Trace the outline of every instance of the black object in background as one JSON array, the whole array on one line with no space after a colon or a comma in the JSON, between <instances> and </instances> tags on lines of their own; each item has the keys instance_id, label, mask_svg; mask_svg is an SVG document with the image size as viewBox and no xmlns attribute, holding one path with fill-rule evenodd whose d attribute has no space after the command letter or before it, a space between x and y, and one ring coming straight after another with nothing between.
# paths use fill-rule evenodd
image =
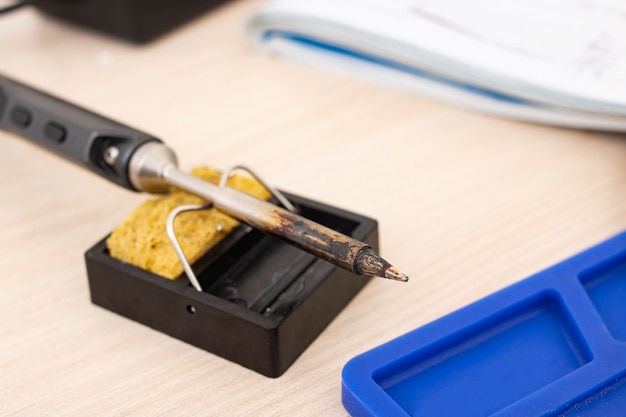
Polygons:
<instances>
[{"instance_id":1,"label":"black object in background","mask_svg":"<svg viewBox=\"0 0 626 417\"><path fill-rule=\"evenodd\" d=\"M14 4L0 8L0 15L9 13L17 10L27 6L34 5L34 4L39 2L41 0L24 0L20 1L16 1Z\"/></svg>"},{"instance_id":2,"label":"black object in background","mask_svg":"<svg viewBox=\"0 0 626 417\"><path fill-rule=\"evenodd\" d=\"M230 0L46 0L38 3L37 7L46 14L65 21L112 35L137 43L146 43L187 22L205 12Z\"/></svg>"}]
</instances>

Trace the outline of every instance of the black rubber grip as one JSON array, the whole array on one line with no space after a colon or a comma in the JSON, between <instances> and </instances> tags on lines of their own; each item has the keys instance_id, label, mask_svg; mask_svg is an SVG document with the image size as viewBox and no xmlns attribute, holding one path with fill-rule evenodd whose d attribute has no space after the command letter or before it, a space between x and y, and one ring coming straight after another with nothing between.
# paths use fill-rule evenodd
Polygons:
<instances>
[{"instance_id":1,"label":"black rubber grip","mask_svg":"<svg viewBox=\"0 0 626 417\"><path fill-rule=\"evenodd\" d=\"M0 75L0 128L14 133L127 189L136 190L129 180L129 168L130 160L134 152L145 143L160 140L150 135L126 126L47 94Z\"/></svg>"}]
</instances>

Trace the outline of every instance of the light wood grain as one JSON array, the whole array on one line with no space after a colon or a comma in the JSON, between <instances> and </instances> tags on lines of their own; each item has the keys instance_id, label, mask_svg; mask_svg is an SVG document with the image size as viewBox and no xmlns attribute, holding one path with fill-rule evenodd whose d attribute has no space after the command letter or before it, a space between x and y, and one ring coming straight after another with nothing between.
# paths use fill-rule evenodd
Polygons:
<instances>
[{"instance_id":1,"label":"light wood grain","mask_svg":"<svg viewBox=\"0 0 626 417\"><path fill-rule=\"evenodd\" d=\"M161 137L177 151L184 169L203 163L224 168L234 163L250 164L281 188L366 214L380 220L382 254L413 278L407 285L379 280L371 283L344 311L281 378L272 380L90 304L82 253L112 229L144 196L128 193L6 133L0 132L0 286L0 414L16 416L56 415L346 416L340 399L341 368L350 358L538 271L626 228L626 139L622 136L529 125L466 112L356 80L268 58L251 47L243 37L243 24L262 1L233 2L146 47L138 47L51 21L31 10L0 18L0 71Z\"/></svg>"}]
</instances>

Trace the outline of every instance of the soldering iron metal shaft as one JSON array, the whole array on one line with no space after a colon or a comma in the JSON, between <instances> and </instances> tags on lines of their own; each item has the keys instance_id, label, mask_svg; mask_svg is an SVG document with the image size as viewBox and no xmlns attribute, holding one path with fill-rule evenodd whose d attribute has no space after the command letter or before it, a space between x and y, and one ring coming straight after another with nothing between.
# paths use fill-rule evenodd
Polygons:
<instances>
[{"instance_id":1,"label":"soldering iron metal shaft","mask_svg":"<svg viewBox=\"0 0 626 417\"><path fill-rule=\"evenodd\" d=\"M219 187L180 171L177 167L175 154L160 142L150 142L137 149L130 162L130 179L135 187L146 192L158 192L173 185L204 198L219 210L258 229L281 238L291 244L343 268L358 274L372 275L405 282L409 278L378 255L366 244L273 204L256 198L229 187Z\"/></svg>"}]
</instances>

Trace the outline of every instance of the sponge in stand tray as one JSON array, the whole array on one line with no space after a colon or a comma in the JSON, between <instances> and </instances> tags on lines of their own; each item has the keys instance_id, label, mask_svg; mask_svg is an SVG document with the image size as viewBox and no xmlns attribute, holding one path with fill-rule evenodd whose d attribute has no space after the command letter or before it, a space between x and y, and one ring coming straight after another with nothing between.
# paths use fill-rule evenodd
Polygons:
<instances>
[{"instance_id":1,"label":"sponge in stand tray","mask_svg":"<svg viewBox=\"0 0 626 417\"><path fill-rule=\"evenodd\" d=\"M166 220L169 214L175 208L182 205L207 204L204 199L172 186L171 193L165 196L147 200L135 209L124 222L115 229L107 240L107 246L111 256L118 259L169 279L176 279L184 271L166 232ZM200 211L184 212L177 216L174 226L177 238L188 261L192 264L223 238L239 225L238 221L214 209ZM268 200L271 194L255 179L245 176L235 175L229 178L227 185L261 199ZM197 167L192 170L192 175L214 184L218 184L222 174L213 168Z\"/></svg>"}]
</instances>

